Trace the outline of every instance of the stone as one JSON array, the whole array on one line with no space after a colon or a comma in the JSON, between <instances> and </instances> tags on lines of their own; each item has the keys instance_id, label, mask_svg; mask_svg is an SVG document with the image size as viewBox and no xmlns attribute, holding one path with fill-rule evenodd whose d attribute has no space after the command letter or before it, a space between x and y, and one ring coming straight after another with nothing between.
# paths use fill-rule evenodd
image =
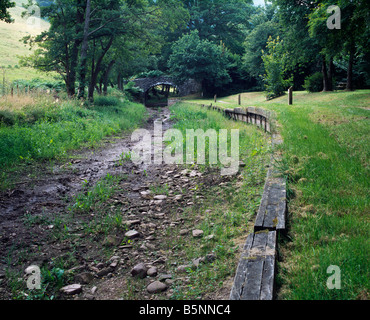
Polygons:
<instances>
[{"instance_id":1,"label":"stone","mask_svg":"<svg viewBox=\"0 0 370 320\"><path fill-rule=\"evenodd\" d=\"M187 270L193 266L189 265L180 265L180 266L176 268L177 272L181 272L183 273L187 272Z\"/></svg>"},{"instance_id":2,"label":"stone","mask_svg":"<svg viewBox=\"0 0 370 320\"><path fill-rule=\"evenodd\" d=\"M74 280L79 283L86 284L90 283L94 278L94 275L92 273L88 272L83 272L79 274L77 274L74 278Z\"/></svg>"},{"instance_id":3,"label":"stone","mask_svg":"<svg viewBox=\"0 0 370 320\"><path fill-rule=\"evenodd\" d=\"M214 235L212 234L207 236L203 239L207 240L211 240L214 239Z\"/></svg>"},{"instance_id":4,"label":"stone","mask_svg":"<svg viewBox=\"0 0 370 320\"><path fill-rule=\"evenodd\" d=\"M125 233L125 237L130 238L128 239L132 239L135 238L140 237L140 233L138 231L134 230L131 230Z\"/></svg>"},{"instance_id":5,"label":"stone","mask_svg":"<svg viewBox=\"0 0 370 320\"><path fill-rule=\"evenodd\" d=\"M116 236L108 235L106 239L104 240L104 244L110 246L118 246L121 242L121 238Z\"/></svg>"},{"instance_id":6,"label":"stone","mask_svg":"<svg viewBox=\"0 0 370 320\"><path fill-rule=\"evenodd\" d=\"M194 238L198 238L202 237L203 233L204 233L203 230L196 229L192 231L192 234Z\"/></svg>"},{"instance_id":7,"label":"stone","mask_svg":"<svg viewBox=\"0 0 370 320\"><path fill-rule=\"evenodd\" d=\"M189 233L189 230L187 229L181 229L179 233L181 234L179 235L185 235Z\"/></svg>"},{"instance_id":8,"label":"stone","mask_svg":"<svg viewBox=\"0 0 370 320\"><path fill-rule=\"evenodd\" d=\"M216 255L213 253L209 253L211 254L207 254L205 257L205 261L208 262L212 262L216 260Z\"/></svg>"},{"instance_id":9,"label":"stone","mask_svg":"<svg viewBox=\"0 0 370 320\"><path fill-rule=\"evenodd\" d=\"M144 263L138 263L140 264L135 265L133 269L131 271L131 275L134 277L145 278L147 274L148 269L145 265Z\"/></svg>"},{"instance_id":10,"label":"stone","mask_svg":"<svg viewBox=\"0 0 370 320\"><path fill-rule=\"evenodd\" d=\"M153 282L147 286L147 289L148 293L152 293L150 294L162 292L166 290L167 289L167 285L164 283L159 281L155 281Z\"/></svg>"},{"instance_id":11,"label":"stone","mask_svg":"<svg viewBox=\"0 0 370 320\"><path fill-rule=\"evenodd\" d=\"M147 275L151 277L155 277L158 273L158 272L156 267L152 267L148 269L147 274Z\"/></svg>"},{"instance_id":12,"label":"stone","mask_svg":"<svg viewBox=\"0 0 370 320\"><path fill-rule=\"evenodd\" d=\"M151 199L152 197L151 191L149 189L148 191L144 191L140 192L141 197L145 199Z\"/></svg>"},{"instance_id":13,"label":"stone","mask_svg":"<svg viewBox=\"0 0 370 320\"><path fill-rule=\"evenodd\" d=\"M165 195L156 195L155 197L154 195L154 200L164 200L168 197Z\"/></svg>"},{"instance_id":14,"label":"stone","mask_svg":"<svg viewBox=\"0 0 370 320\"><path fill-rule=\"evenodd\" d=\"M167 279L171 279L172 277L172 275L170 274L161 274L158 278L159 281L162 281Z\"/></svg>"},{"instance_id":15,"label":"stone","mask_svg":"<svg viewBox=\"0 0 370 320\"><path fill-rule=\"evenodd\" d=\"M136 219L138 220L133 220L125 221L124 224L125 224L129 227L133 225L137 225L141 223L141 220Z\"/></svg>"},{"instance_id":16,"label":"stone","mask_svg":"<svg viewBox=\"0 0 370 320\"><path fill-rule=\"evenodd\" d=\"M104 268L97 273L98 278L99 277L102 277L108 275L112 270L109 266L108 268Z\"/></svg>"},{"instance_id":17,"label":"stone","mask_svg":"<svg viewBox=\"0 0 370 320\"><path fill-rule=\"evenodd\" d=\"M198 259L193 259L192 262L193 264L196 268L199 267L200 261L201 263L201 258L196 258Z\"/></svg>"},{"instance_id":18,"label":"stone","mask_svg":"<svg viewBox=\"0 0 370 320\"><path fill-rule=\"evenodd\" d=\"M78 294L82 292L82 288L81 284L72 284L61 288L60 291L65 294L70 295Z\"/></svg>"}]
</instances>

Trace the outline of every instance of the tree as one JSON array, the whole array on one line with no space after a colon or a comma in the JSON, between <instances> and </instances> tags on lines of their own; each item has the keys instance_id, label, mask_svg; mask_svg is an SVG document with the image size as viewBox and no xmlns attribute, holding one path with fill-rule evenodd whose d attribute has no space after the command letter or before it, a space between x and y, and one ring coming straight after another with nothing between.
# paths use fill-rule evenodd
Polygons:
<instances>
[{"instance_id":1,"label":"tree","mask_svg":"<svg viewBox=\"0 0 370 320\"><path fill-rule=\"evenodd\" d=\"M205 91L209 91L231 81L227 68L228 64L227 53L222 47L207 40L201 40L198 31L195 30L176 41L172 47L172 53L169 62L170 72L178 81L183 82L188 79L194 79L202 83L202 86Z\"/></svg>"},{"instance_id":2,"label":"tree","mask_svg":"<svg viewBox=\"0 0 370 320\"><path fill-rule=\"evenodd\" d=\"M275 20L272 10L272 6L268 6L267 8L259 8L257 12L251 17L250 22L252 25L252 29L248 33L244 42L245 52L243 56L243 67L251 76L255 78L259 87L263 86L261 77L265 70L262 59L262 50L264 50L269 37L276 38L279 34L279 26Z\"/></svg>"},{"instance_id":3,"label":"tree","mask_svg":"<svg viewBox=\"0 0 370 320\"><path fill-rule=\"evenodd\" d=\"M0 3L0 21L4 21L8 23L14 22L13 21L13 19L12 19L8 10L10 8L15 7L15 3L10 1L11 0L1 0Z\"/></svg>"},{"instance_id":4,"label":"tree","mask_svg":"<svg viewBox=\"0 0 370 320\"><path fill-rule=\"evenodd\" d=\"M284 50L283 41L278 37L273 40L270 36L266 47L267 51L263 51L262 58L265 70L265 75L264 73L263 79L267 93L267 98L272 98L276 97L281 96L284 92L292 83L292 77L287 78L286 74L287 56Z\"/></svg>"}]
</instances>

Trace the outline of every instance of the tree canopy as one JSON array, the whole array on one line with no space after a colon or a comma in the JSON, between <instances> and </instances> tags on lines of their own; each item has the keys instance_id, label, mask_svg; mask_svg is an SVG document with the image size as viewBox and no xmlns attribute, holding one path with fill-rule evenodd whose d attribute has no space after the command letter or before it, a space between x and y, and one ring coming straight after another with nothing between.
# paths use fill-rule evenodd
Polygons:
<instances>
[{"instance_id":1,"label":"tree canopy","mask_svg":"<svg viewBox=\"0 0 370 320\"><path fill-rule=\"evenodd\" d=\"M108 84L123 88L123 79L129 80L149 71L171 74L181 82L191 77L202 82L203 90L208 94L220 93L225 94L234 90L266 90L268 95L273 96L281 94L292 84L296 90L303 88L305 81L320 77L309 78L314 74L321 73L322 84L308 87L329 91L335 89L335 82L346 80L348 90L370 86L369 55L369 11L367 0L339 0L337 4L341 13L341 29L331 29L326 25L331 13L328 9L331 4L329 0L296 0L292 1L274 0L264 6L256 7L251 0L64 0L39 0L42 17L50 21L50 29L35 37L27 36L24 41L37 47L33 55L22 59L22 63L46 71L56 71L63 77L69 95L85 98L93 99L94 91L105 92ZM1 19L9 22L11 18L6 10L12 3L7 0L0 3Z\"/></svg>"}]
</instances>

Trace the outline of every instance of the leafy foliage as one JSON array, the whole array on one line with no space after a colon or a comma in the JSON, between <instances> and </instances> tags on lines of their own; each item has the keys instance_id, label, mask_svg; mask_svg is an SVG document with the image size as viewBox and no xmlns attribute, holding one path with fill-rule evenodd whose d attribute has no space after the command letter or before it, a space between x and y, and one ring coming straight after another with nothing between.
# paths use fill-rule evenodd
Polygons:
<instances>
[{"instance_id":1,"label":"leafy foliage","mask_svg":"<svg viewBox=\"0 0 370 320\"><path fill-rule=\"evenodd\" d=\"M264 66L266 72L263 79L267 93L267 98L272 98L277 97L283 94L286 89L292 84L292 77L286 78L286 55L283 49L283 43L278 36L274 41L270 36L266 47L268 52L263 52L262 58Z\"/></svg>"}]
</instances>

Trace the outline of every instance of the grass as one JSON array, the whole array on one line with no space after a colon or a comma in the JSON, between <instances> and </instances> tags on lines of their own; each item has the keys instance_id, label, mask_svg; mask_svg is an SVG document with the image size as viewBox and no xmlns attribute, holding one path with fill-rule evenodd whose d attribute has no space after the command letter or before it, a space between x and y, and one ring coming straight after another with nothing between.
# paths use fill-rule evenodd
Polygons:
<instances>
[{"instance_id":1,"label":"grass","mask_svg":"<svg viewBox=\"0 0 370 320\"><path fill-rule=\"evenodd\" d=\"M117 97L98 97L94 105L84 106L74 100L68 100L57 102L52 97L45 94L39 97L17 97L18 101L12 108L9 103L9 99L0 100L0 164L3 168L0 172L3 189L8 187L12 177L19 168L38 162L64 158L68 155L69 151L80 148L83 146L92 147L104 138L136 127L144 120L146 110L144 106L127 101Z\"/></svg>"},{"instance_id":2,"label":"grass","mask_svg":"<svg viewBox=\"0 0 370 320\"><path fill-rule=\"evenodd\" d=\"M49 28L49 24L47 21L37 18L36 19L37 24L28 24L27 19L21 17L22 12L26 10L22 7L22 3L27 2L22 0L15 0L16 7L8 9L15 22L10 24L0 21L0 67L4 68L0 70L1 82L2 83L3 72L5 69L5 78L7 83L10 83L14 80L20 79L31 80L35 78L48 79L52 79L57 75L54 73L46 73L40 72L32 68L24 67L19 66L19 56L26 56L32 53L28 46L24 45L20 40L24 37L29 35L34 36Z\"/></svg>"},{"instance_id":3,"label":"grass","mask_svg":"<svg viewBox=\"0 0 370 320\"><path fill-rule=\"evenodd\" d=\"M247 235L251 230L251 223L258 208L263 188L266 172L266 166L269 162L270 148L264 133L251 126L227 120L216 111L205 110L189 103L179 103L171 107L177 121L174 127L180 130L185 135L187 129L201 129L205 131L209 129L240 129L240 159L247 164L238 174L231 176L220 176L219 170L208 164L203 166L203 170L208 173L213 180L208 184L197 185L193 189L194 193L193 200L194 206L186 206L182 214L186 219L186 224L178 227L176 231L168 230L168 236L164 242L164 250L173 250L173 258L166 263L170 266L172 262L177 262L177 267L182 261L184 265L191 264L193 259L197 259L212 254L216 256L215 260L200 264L198 268L188 267L186 273L187 281L186 285L175 286L174 293L171 299L205 299L223 288L226 282L232 280L234 276L239 257L238 250L243 246ZM202 239L196 239L192 237L176 236L182 228L201 229L204 233Z\"/></svg>"},{"instance_id":4,"label":"grass","mask_svg":"<svg viewBox=\"0 0 370 320\"><path fill-rule=\"evenodd\" d=\"M360 90L352 92L315 93L298 92L294 93L294 105L288 106L286 96L266 102L262 93L243 93L242 106L252 105L275 110L284 142L281 148L282 153L281 170L288 182L289 200L289 231L287 237L281 240L278 278L280 299L368 299L370 287L369 279L369 194L369 120L370 90ZM329 275L327 271L330 265L339 266L341 273L341 289L329 289L326 284ZM228 104L217 103L217 105L232 108L237 106L237 96L222 98ZM210 103L213 101L209 100L200 103Z\"/></svg>"}]
</instances>

